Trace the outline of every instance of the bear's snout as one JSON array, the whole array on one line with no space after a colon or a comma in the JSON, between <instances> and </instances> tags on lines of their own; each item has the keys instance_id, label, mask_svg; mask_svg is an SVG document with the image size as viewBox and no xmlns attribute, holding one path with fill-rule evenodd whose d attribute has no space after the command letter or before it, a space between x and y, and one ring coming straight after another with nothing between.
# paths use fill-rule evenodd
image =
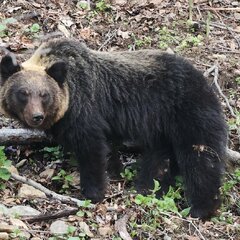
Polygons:
<instances>
[{"instance_id":1,"label":"bear's snout","mask_svg":"<svg viewBox=\"0 0 240 240\"><path fill-rule=\"evenodd\" d=\"M23 115L24 120L29 127L36 128L40 127L43 123L45 118L45 116L43 112L34 112L32 113L25 111Z\"/></svg>"},{"instance_id":2,"label":"bear's snout","mask_svg":"<svg viewBox=\"0 0 240 240\"><path fill-rule=\"evenodd\" d=\"M36 128L40 127L43 123L45 119L45 113L42 102L37 98L32 97L30 98L29 98L28 102L25 107L23 113L23 119L26 124L30 127Z\"/></svg>"},{"instance_id":3,"label":"bear's snout","mask_svg":"<svg viewBox=\"0 0 240 240\"><path fill-rule=\"evenodd\" d=\"M43 114L39 112L40 113L34 113L32 117L34 123L35 122L37 124L39 124L43 121L44 117L44 115Z\"/></svg>"}]
</instances>

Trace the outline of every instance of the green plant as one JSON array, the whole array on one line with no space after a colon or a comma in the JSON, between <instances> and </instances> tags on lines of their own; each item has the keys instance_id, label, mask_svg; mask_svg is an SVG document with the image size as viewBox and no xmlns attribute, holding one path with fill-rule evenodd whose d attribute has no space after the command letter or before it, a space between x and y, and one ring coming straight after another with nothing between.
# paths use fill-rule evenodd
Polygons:
<instances>
[{"instance_id":1,"label":"green plant","mask_svg":"<svg viewBox=\"0 0 240 240\"><path fill-rule=\"evenodd\" d=\"M124 171L125 172L120 173L121 177L127 181L132 181L136 175L137 171L132 169L131 167L127 167L129 168L125 168Z\"/></svg>"},{"instance_id":2,"label":"green plant","mask_svg":"<svg viewBox=\"0 0 240 240\"><path fill-rule=\"evenodd\" d=\"M132 237L139 236L139 228L141 231L154 233L158 231L159 227L161 224L162 220L176 214L179 216L183 212L182 216L189 214L189 209L185 209L180 214L175 201L181 199L180 190L179 188L175 189L170 186L168 193L160 199L156 197L156 193L161 189L161 187L158 181L154 180L154 187L149 195L145 196L141 194L137 194L134 199L127 204L133 205L133 201L137 205L136 208L138 212L142 212L136 215L132 215L129 220L129 223L131 231L130 233Z\"/></svg>"},{"instance_id":3,"label":"green plant","mask_svg":"<svg viewBox=\"0 0 240 240\"><path fill-rule=\"evenodd\" d=\"M40 31L41 29L40 25L36 23L34 23L30 28L30 32L32 33L36 33Z\"/></svg>"},{"instance_id":4,"label":"green plant","mask_svg":"<svg viewBox=\"0 0 240 240\"><path fill-rule=\"evenodd\" d=\"M12 238L22 240L26 240L27 238L23 231L18 228L14 229L14 230L10 235L11 239L14 239Z\"/></svg>"},{"instance_id":5,"label":"green plant","mask_svg":"<svg viewBox=\"0 0 240 240\"><path fill-rule=\"evenodd\" d=\"M202 43L203 37L200 35L195 36L191 34L188 34L186 38L182 41L181 42L179 46L178 46L176 50L182 50L186 48L194 46L198 46Z\"/></svg>"},{"instance_id":6,"label":"green plant","mask_svg":"<svg viewBox=\"0 0 240 240\"><path fill-rule=\"evenodd\" d=\"M12 24L16 22L17 20L14 18L8 18L3 20L2 20L0 24L0 37L6 37L8 34L8 26L6 25L11 24Z\"/></svg>"},{"instance_id":7,"label":"green plant","mask_svg":"<svg viewBox=\"0 0 240 240\"><path fill-rule=\"evenodd\" d=\"M238 130L240 125L240 113L239 111L235 111L236 117L234 118L229 118L228 121L229 130L231 131L232 130Z\"/></svg>"},{"instance_id":8,"label":"green plant","mask_svg":"<svg viewBox=\"0 0 240 240\"><path fill-rule=\"evenodd\" d=\"M62 150L62 147L58 146L54 147L44 147L41 151L45 152L44 153L44 158L49 158L49 156L52 161L53 161L57 160L62 159L64 158L64 154Z\"/></svg>"},{"instance_id":9,"label":"green plant","mask_svg":"<svg viewBox=\"0 0 240 240\"><path fill-rule=\"evenodd\" d=\"M32 24L30 27L29 27L25 29L25 33L29 35L30 37L37 38L40 36L38 34L41 30L41 26L37 23Z\"/></svg>"},{"instance_id":10,"label":"green plant","mask_svg":"<svg viewBox=\"0 0 240 240\"><path fill-rule=\"evenodd\" d=\"M88 8L88 3L87 2L79 1L78 1L76 5L78 8L85 10Z\"/></svg>"},{"instance_id":11,"label":"green plant","mask_svg":"<svg viewBox=\"0 0 240 240\"><path fill-rule=\"evenodd\" d=\"M142 39L137 39L133 33L132 36L132 37L134 41L134 44L137 45L135 46L139 48L147 45L150 45L152 41L152 38L148 36L143 36Z\"/></svg>"},{"instance_id":12,"label":"green plant","mask_svg":"<svg viewBox=\"0 0 240 240\"><path fill-rule=\"evenodd\" d=\"M60 170L60 171L57 175L57 176L52 177L52 180L56 181L60 181L58 182L62 183L62 188L60 192L67 192L67 191L70 187L71 182L72 184L73 178L71 175L67 174L65 170Z\"/></svg>"},{"instance_id":13,"label":"green plant","mask_svg":"<svg viewBox=\"0 0 240 240\"><path fill-rule=\"evenodd\" d=\"M75 214L80 217L84 217L85 216L90 217L92 216L92 212L90 211L88 211L88 209L91 203L91 200L86 200L82 202L84 203L80 206L78 206L84 209L82 210L80 210Z\"/></svg>"},{"instance_id":14,"label":"green plant","mask_svg":"<svg viewBox=\"0 0 240 240\"><path fill-rule=\"evenodd\" d=\"M238 168L238 170L237 168L231 176L229 174L229 178L231 178L224 182L224 183L221 189L222 189L222 193L225 195L227 195L232 188L238 184L239 184L240 180L240 168Z\"/></svg>"},{"instance_id":15,"label":"green plant","mask_svg":"<svg viewBox=\"0 0 240 240\"><path fill-rule=\"evenodd\" d=\"M7 168L11 165L11 161L9 160L7 160L7 158L4 152L4 147L1 146L0 149L0 189L4 189L5 187L5 182L8 181L11 175Z\"/></svg>"},{"instance_id":16,"label":"green plant","mask_svg":"<svg viewBox=\"0 0 240 240\"><path fill-rule=\"evenodd\" d=\"M167 27L162 27L164 28L160 29L159 34L159 45L158 45L160 49L166 49L171 45L175 43L178 43L179 41L178 37L174 35L175 34L171 32Z\"/></svg>"},{"instance_id":17,"label":"green plant","mask_svg":"<svg viewBox=\"0 0 240 240\"><path fill-rule=\"evenodd\" d=\"M83 232L77 232L77 228L74 226L68 226L67 233L62 235L54 236L47 239L52 240L60 240L58 239L67 240L83 240L88 239L87 235Z\"/></svg>"},{"instance_id":18,"label":"green plant","mask_svg":"<svg viewBox=\"0 0 240 240\"><path fill-rule=\"evenodd\" d=\"M239 76L235 78L236 83L239 85L240 85L240 76Z\"/></svg>"},{"instance_id":19,"label":"green plant","mask_svg":"<svg viewBox=\"0 0 240 240\"><path fill-rule=\"evenodd\" d=\"M135 199L135 203L139 205L143 205L144 206L153 208L152 212L153 211L156 213L160 213L160 211L167 212L178 212L175 202L176 199L180 199L181 197L178 190L176 192L171 186L169 189L168 193L161 199L156 198L156 192L161 189L159 182L155 180L154 181L154 189L150 191L152 192L150 195L144 196L142 194L138 194Z\"/></svg>"},{"instance_id":20,"label":"green plant","mask_svg":"<svg viewBox=\"0 0 240 240\"><path fill-rule=\"evenodd\" d=\"M98 0L96 4L96 11L100 12L104 12L110 9L112 7L108 4L107 4L105 0Z\"/></svg>"}]
</instances>

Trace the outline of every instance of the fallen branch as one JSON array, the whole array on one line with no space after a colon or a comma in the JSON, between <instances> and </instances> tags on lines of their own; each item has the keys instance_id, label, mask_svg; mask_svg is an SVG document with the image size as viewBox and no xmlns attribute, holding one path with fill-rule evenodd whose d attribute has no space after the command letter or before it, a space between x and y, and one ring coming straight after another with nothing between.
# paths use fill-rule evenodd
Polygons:
<instances>
[{"instance_id":1,"label":"fallen branch","mask_svg":"<svg viewBox=\"0 0 240 240\"><path fill-rule=\"evenodd\" d=\"M230 112L233 117L237 117L236 116L228 100L228 99L223 93L218 83L219 69L217 65L215 65L214 77L214 81L215 85L216 86L219 93L224 99L226 103L228 108L229 108Z\"/></svg>"},{"instance_id":2,"label":"fallen branch","mask_svg":"<svg viewBox=\"0 0 240 240\"><path fill-rule=\"evenodd\" d=\"M232 150L228 148L227 149L226 160L225 160L229 168L230 167L239 167L240 165L240 153L236 151Z\"/></svg>"},{"instance_id":3,"label":"fallen branch","mask_svg":"<svg viewBox=\"0 0 240 240\"><path fill-rule=\"evenodd\" d=\"M15 129L3 128L1 129L0 130L0 145L15 145L13 144L20 145L24 145L36 143L41 143L49 145L54 142L50 136L48 136L43 132L35 130L21 129Z\"/></svg>"},{"instance_id":4,"label":"fallen branch","mask_svg":"<svg viewBox=\"0 0 240 240\"><path fill-rule=\"evenodd\" d=\"M235 32L237 32L237 30L231 28L222 23L212 22L211 22L208 24L212 27L220 28L221 29L230 31ZM206 22L204 21L198 21L198 23L205 25L206 25Z\"/></svg>"},{"instance_id":5,"label":"fallen branch","mask_svg":"<svg viewBox=\"0 0 240 240\"><path fill-rule=\"evenodd\" d=\"M129 219L129 215L125 214L127 215L125 215L121 218L115 222L115 230L119 233L120 237L124 240L132 240L131 236L130 235L127 230L127 227L126 227L128 219Z\"/></svg>"},{"instance_id":6,"label":"fallen branch","mask_svg":"<svg viewBox=\"0 0 240 240\"><path fill-rule=\"evenodd\" d=\"M11 173L11 178L15 179L16 180L29 185L45 193L48 197L56 199L62 202L67 203L71 202L76 204L77 206L82 207L80 206L85 206L85 202L84 200L80 200L69 196L65 196L60 194L55 193L55 192L50 190L42 185L32 180L25 177L21 176L17 174ZM95 208L95 204L91 204L87 206L90 208Z\"/></svg>"},{"instance_id":7,"label":"fallen branch","mask_svg":"<svg viewBox=\"0 0 240 240\"><path fill-rule=\"evenodd\" d=\"M28 178L21 176L17 174L11 173L11 178L21 182L29 185L45 193L48 197L56 199L64 203L73 203L77 205L79 207L84 207L86 204L85 200L81 200L68 196L62 195L50 190L39 183L36 182ZM116 211L116 208L114 207L107 207L107 211ZM93 209L97 206L94 204L89 204L87 207L91 209Z\"/></svg>"},{"instance_id":8,"label":"fallen branch","mask_svg":"<svg viewBox=\"0 0 240 240\"><path fill-rule=\"evenodd\" d=\"M236 8L232 7L228 8L221 7L215 8L211 7L207 7L205 8L204 9L204 10L219 11L233 11L240 12L240 8L238 7L234 7Z\"/></svg>"},{"instance_id":9,"label":"fallen branch","mask_svg":"<svg viewBox=\"0 0 240 240\"><path fill-rule=\"evenodd\" d=\"M226 104L229 109L230 112L233 117L236 117L236 115L233 110L228 100L228 99L223 93L218 83L219 69L217 65L213 65L212 67L205 71L204 76L207 77L208 77L209 74L214 71L214 83L221 97L225 100Z\"/></svg>"},{"instance_id":10,"label":"fallen branch","mask_svg":"<svg viewBox=\"0 0 240 240\"><path fill-rule=\"evenodd\" d=\"M20 219L29 223L45 221L50 220L56 219L64 217L67 217L71 215L75 215L79 210L79 208L70 208L72 209L68 209L61 211L53 213L49 213L36 215L32 216L25 216Z\"/></svg>"}]
</instances>

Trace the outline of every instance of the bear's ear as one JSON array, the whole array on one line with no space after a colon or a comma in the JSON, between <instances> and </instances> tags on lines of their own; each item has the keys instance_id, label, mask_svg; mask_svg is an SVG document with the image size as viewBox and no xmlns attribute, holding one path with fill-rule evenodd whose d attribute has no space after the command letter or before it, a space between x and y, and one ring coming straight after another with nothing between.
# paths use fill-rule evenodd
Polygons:
<instances>
[{"instance_id":1,"label":"bear's ear","mask_svg":"<svg viewBox=\"0 0 240 240\"><path fill-rule=\"evenodd\" d=\"M67 66L65 62L63 61L59 61L54 63L50 67L46 69L46 73L51 77L56 80L59 85L59 86L63 86L62 85L64 82L66 78L67 72Z\"/></svg>"},{"instance_id":2,"label":"bear's ear","mask_svg":"<svg viewBox=\"0 0 240 240\"><path fill-rule=\"evenodd\" d=\"M1 61L0 66L1 83L3 83L13 74L17 72L21 69L19 64L17 64L16 59L12 56L9 54L5 56L4 56Z\"/></svg>"}]
</instances>

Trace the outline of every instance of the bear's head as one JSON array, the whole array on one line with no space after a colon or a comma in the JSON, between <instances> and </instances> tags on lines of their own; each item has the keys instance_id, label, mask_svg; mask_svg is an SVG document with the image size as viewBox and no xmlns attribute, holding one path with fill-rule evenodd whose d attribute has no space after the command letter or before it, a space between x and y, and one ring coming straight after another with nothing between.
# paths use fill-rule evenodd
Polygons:
<instances>
[{"instance_id":1,"label":"bear's head","mask_svg":"<svg viewBox=\"0 0 240 240\"><path fill-rule=\"evenodd\" d=\"M0 65L0 75L1 79L0 94L0 109L9 116L19 120L26 126L30 128L34 128L42 130L46 130L63 117L68 108L69 98L68 86L66 81L67 71L67 66L65 62L59 61L52 62L49 66L45 67L38 65L33 66L25 63L19 65L11 55L7 55L2 58Z\"/></svg>"}]
</instances>

